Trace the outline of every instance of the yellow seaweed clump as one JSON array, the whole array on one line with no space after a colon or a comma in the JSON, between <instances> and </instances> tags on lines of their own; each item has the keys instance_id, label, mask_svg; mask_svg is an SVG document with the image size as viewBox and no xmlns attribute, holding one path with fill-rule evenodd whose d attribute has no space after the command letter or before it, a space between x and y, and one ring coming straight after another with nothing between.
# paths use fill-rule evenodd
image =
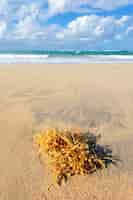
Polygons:
<instances>
[{"instance_id":1,"label":"yellow seaweed clump","mask_svg":"<svg viewBox=\"0 0 133 200\"><path fill-rule=\"evenodd\" d=\"M35 134L34 140L37 145L39 155L43 158L44 158L45 163L47 161L48 168L53 172L55 177L56 177L56 181L58 185L61 185L62 181L67 181L68 177L75 175L84 175L89 174L96 171L98 169L106 168L109 162L114 162L112 157L111 152L104 148L98 149L99 145L97 146L96 141L97 143L97 137L89 133L78 133L67 131L60 131L57 129L47 129L40 133L36 135Z\"/></svg>"}]
</instances>

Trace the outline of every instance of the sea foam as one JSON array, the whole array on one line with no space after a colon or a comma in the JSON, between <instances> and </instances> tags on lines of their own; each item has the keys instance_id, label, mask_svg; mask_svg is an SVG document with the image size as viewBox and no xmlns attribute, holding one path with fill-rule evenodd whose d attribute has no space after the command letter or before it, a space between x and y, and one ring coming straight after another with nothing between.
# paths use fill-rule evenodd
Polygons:
<instances>
[{"instance_id":1,"label":"sea foam","mask_svg":"<svg viewBox=\"0 0 133 200\"><path fill-rule=\"evenodd\" d=\"M75 64L94 63L133 63L133 55L62 55L64 54L58 55L40 54L4 54L0 54L0 64L11 64L20 63L24 64L35 63L35 64L40 63L71 63Z\"/></svg>"}]
</instances>

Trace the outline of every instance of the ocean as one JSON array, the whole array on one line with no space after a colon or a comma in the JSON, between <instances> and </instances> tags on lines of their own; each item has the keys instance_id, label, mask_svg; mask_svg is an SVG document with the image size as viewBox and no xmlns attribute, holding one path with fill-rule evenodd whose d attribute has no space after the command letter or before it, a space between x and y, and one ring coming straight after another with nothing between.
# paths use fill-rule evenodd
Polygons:
<instances>
[{"instance_id":1,"label":"ocean","mask_svg":"<svg viewBox=\"0 0 133 200\"><path fill-rule=\"evenodd\" d=\"M133 51L77 51L73 50L69 51L51 51L37 50L33 50L31 51L0 51L0 64L4 64L23 63L27 64L30 63L36 63L34 64L41 63L69 63L77 63L81 64L88 63L133 63Z\"/></svg>"}]
</instances>

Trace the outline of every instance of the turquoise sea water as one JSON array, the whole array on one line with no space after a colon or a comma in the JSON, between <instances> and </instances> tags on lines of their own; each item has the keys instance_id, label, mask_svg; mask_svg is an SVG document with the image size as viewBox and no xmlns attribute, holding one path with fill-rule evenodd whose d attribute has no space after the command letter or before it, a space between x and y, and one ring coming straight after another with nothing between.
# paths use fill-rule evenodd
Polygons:
<instances>
[{"instance_id":1,"label":"turquoise sea water","mask_svg":"<svg viewBox=\"0 0 133 200\"><path fill-rule=\"evenodd\" d=\"M54 56L58 55L61 56L59 55L65 56L69 55L74 56L82 55L80 56L85 55L133 55L133 51L86 51L70 50L65 51L61 50L63 51L55 50L51 51L45 50L18 50L14 51L0 51L0 54L8 54L21 55L25 54L23 55L45 55Z\"/></svg>"},{"instance_id":2,"label":"turquoise sea water","mask_svg":"<svg viewBox=\"0 0 133 200\"><path fill-rule=\"evenodd\" d=\"M29 50L23 51L25 50L19 51L21 50L17 51L0 51L0 63L47 63L117 63L133 63L133 51L83 51L71 50L63 51L65 50L59 51L55 50L51 51L43 50Z\"/></svg>"}]
</instances>

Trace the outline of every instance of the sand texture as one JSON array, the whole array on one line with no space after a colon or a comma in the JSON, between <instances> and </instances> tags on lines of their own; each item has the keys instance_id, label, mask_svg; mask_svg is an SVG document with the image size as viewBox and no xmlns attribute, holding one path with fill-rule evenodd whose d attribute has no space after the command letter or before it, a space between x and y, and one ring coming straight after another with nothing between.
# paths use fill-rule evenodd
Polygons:
<instances>
[{"instance_id":1,"label":"sand texture","mask_svg":"<svg viewBox=\"0 0 133 200\"><path fill-rule=\"evenodd\" d=\"M133 200L133 64L88 64L86 65L1 65L0 68L0 200L113 200ZM40 163L32 140L33 135L44 127L66 127L71 128L80 127L84 129L94 130L96 127L102 135L101 143L111 145L115 154L119 155L122 161L117 168L113 166L106 170L90 176L78 177L73 177L68 180L67 184L60 187L52 187L48 192L48 186L52 183L52 179L47 167Z\"/></svg>"}]
</instances>

